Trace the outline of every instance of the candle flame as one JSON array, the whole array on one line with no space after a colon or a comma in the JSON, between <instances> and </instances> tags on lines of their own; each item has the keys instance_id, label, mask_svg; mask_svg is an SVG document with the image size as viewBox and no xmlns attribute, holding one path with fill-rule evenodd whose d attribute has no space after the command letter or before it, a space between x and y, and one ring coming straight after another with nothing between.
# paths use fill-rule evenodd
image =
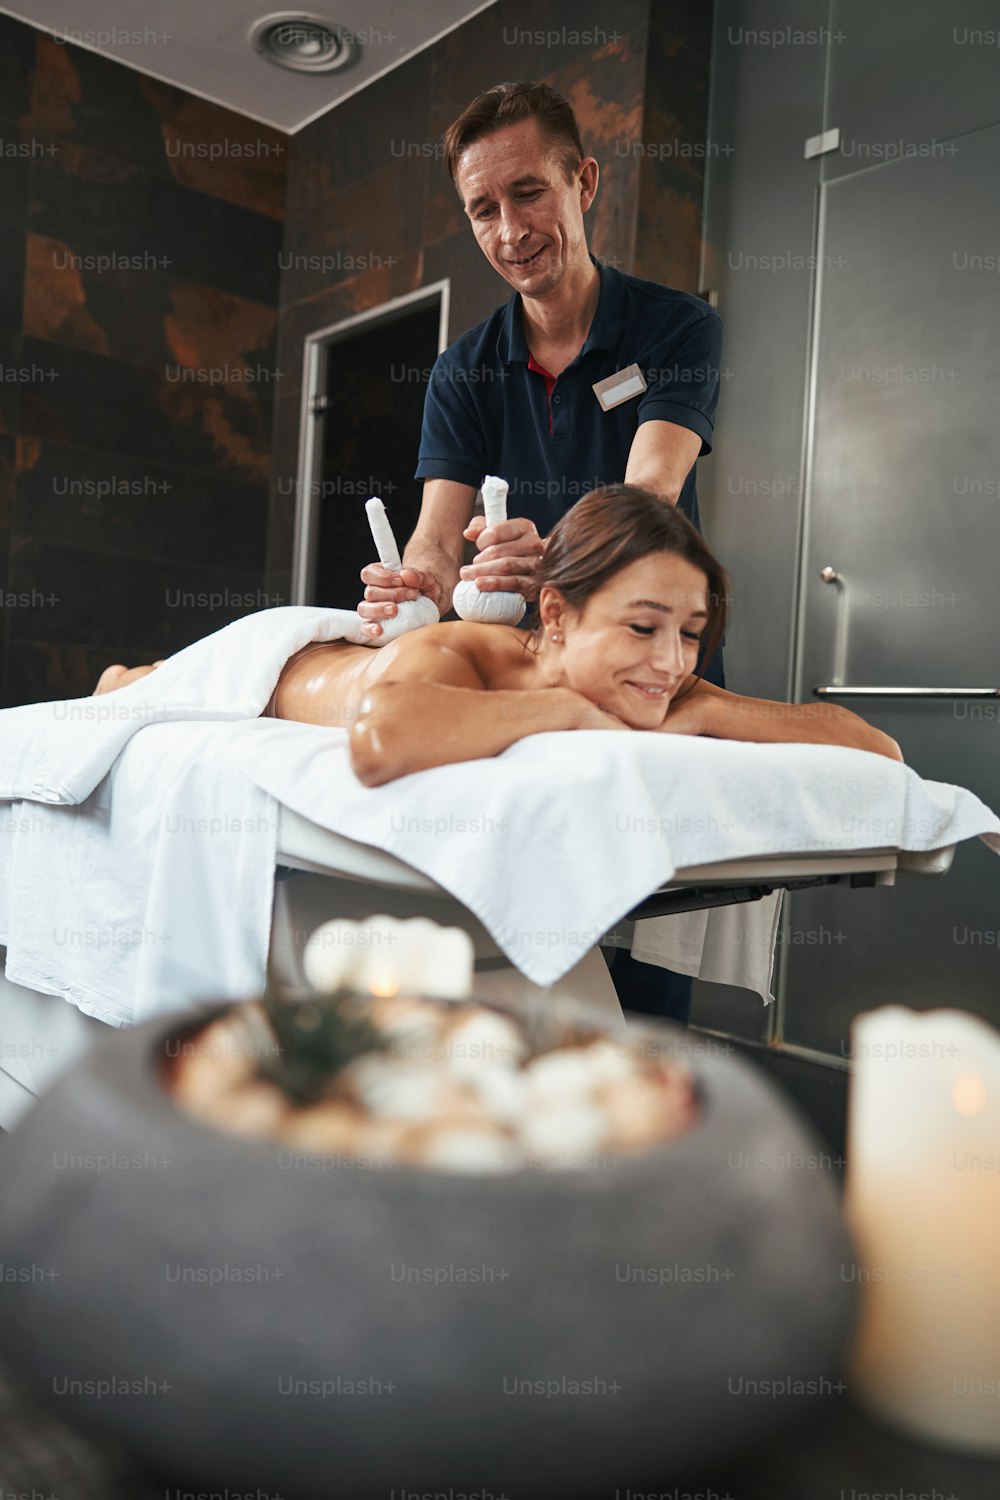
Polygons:
<instances>
[{"instance_id":1,"label":"candle flame","mask_svg":"<svg viewBox=\"0 0 1000 1500\"><path fill-rule=\"evenodd\" d=\"M964 1074L955 1079L952 1091L952 1102L958 1113L967 1116L979 1114L985 1109L988 1097L986 1086L981 1076L974 1074Z\"/></svg>"},{"instance_id":2,"label":"candle flame","mask_svg":"<svg viewBox=\"0 0 1000 1500\"><path fill-rule=\"evenodd\" d=\"M386 998L394 996L399 990L399 983L392 975L377 975L371 979L369 986L370 993L375 997Z\"/></svg>"}]
</instances>

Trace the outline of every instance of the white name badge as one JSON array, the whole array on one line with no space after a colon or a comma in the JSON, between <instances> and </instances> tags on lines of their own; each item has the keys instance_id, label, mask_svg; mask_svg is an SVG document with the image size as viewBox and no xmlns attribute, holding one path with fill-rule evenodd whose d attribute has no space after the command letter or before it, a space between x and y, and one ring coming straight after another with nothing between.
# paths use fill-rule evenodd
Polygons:
<instances>
[{"instance_id":1,"label":"white name badge","mask_svg":"<svg viewBox=\"0 0 1000 1500\"><path fill-rule=\"evenodd\" d=\"M638 365L632 364L623 370L595 383L592 387L603 410L607 411L641 393L647 389L647 384Z\"/></svg>"}]
</instances>

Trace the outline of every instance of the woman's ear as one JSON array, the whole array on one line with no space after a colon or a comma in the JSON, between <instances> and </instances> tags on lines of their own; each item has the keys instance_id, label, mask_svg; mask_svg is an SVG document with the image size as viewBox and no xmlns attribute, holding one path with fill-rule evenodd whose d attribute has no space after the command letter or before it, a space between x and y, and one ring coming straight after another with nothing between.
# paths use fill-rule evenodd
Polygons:
<instances>
[{"instance_id":1,"label":"woman's ear","mask_svg":"<svg viewBox=\"0 0 1000 1500\"><path fill-rule=\"evenodd\" d=\"M540 591L538 599L538 607L539 619L542 627L548 631L553 629L561 630L565 623L567 615L567 605L559 591L550 585L545 585Z\"/></svg>"}]
</instances>

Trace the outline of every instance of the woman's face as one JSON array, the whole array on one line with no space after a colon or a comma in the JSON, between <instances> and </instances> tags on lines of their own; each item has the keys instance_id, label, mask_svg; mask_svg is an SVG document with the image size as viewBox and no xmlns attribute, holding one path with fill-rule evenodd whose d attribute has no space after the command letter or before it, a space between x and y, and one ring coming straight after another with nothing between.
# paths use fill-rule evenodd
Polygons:
<instances>
[{"instance_id":1,"label":"woman's face","mask_svg":"<svg viewBox=\"0 0 1000 1500\"><path fill-rule=\"evenodd\" d=\"M546 635L545 650L557 680L637 729L656 730L662 726L671 700L696 667L700 637L708 618L708 583L702 570L673 553L652 553L621 570L578 611L567 606L556 589L543 589L539 604ZM551 641L553 629L563 638L558 644Z\"/></svg>"}]
</instances>

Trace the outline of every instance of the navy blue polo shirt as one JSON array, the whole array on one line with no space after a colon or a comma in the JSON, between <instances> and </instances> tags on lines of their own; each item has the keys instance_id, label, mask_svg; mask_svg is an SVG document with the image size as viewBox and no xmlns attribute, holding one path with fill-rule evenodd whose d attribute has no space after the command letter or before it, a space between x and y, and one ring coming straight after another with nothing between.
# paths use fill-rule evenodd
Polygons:
<instances>
[{"instance_id":1,"label":"navy blue polo shirt","mask_svg":"<svg viewBox=\"0 0 1000 1500\"><path fill-rule=\"evenodd\" d=\"M426 395L416 478L444 478L479 488L486 473L498 474L509 482L508 515L529 517L543 536L583 494L604 484L622 482L637 426L650 419L671 420L701 437L701 455L710 451L720 378L722 323L716 312L698 297L620 272L590 256L600 275L599 301L582 351L552 383L533 361L523 332L520 294L515 294L487 319L455 340L435 361ZM646 381L646 390L605 412L592 389L594 383L637 363ZM693 465L678 500L679 508L699 526Z\"/></svg>"}]
</instances>

